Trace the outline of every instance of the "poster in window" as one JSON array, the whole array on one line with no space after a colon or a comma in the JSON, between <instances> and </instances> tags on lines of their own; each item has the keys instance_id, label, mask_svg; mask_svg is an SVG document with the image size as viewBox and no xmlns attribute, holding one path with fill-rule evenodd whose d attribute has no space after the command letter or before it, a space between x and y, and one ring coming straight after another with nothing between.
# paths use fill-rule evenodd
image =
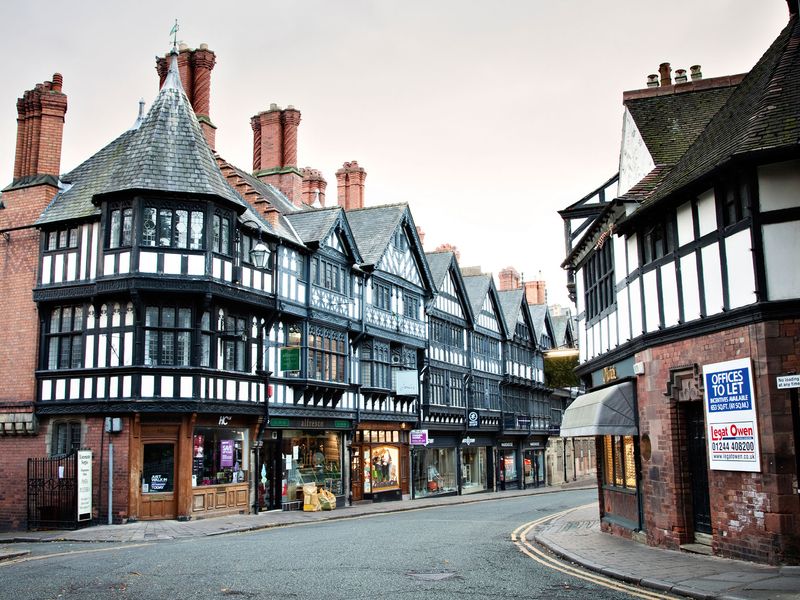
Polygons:
<instances>
[{"instance_id":1,"label":"poster in window","mask_svg":"<svg viewBox=\"0 0 800 600\"><path fill-rule=\"evenodd\" d=\"M383 445L385 446L373 446L371 454L371 461L370 466L373 492L378 492L399 489L399 449L395 446Z\"/></svg>"},{"instance_id":2,"label":"poster in window","mask_svg":"<svg viewBox=\"0 0 800 600\"><path fill-rule=\"evenodd\" d=\"M232 467L234 463L234 440L220 440L220 467Z\"/></svg>"}]
</instances>

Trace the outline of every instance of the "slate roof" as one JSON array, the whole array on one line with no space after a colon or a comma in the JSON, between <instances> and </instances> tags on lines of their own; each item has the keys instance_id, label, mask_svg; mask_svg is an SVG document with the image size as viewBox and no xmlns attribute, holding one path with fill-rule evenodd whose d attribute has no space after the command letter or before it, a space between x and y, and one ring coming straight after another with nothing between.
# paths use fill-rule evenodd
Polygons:
<instances>
[{"instance_id":1,"label":"slate roof","mask_svg":"<svg viewBox=\"0 0 800 600\"><path fill-rule=\"evenodd\" d=\"M548 308L546 304L529 304L528 306L536 338L538 344L541 337L547 326L548 312Z\"/></svg>"},{"instance_id":2,"label":"slate roof","mask_svg":"<svg viewBox=\"0 0 800 600\"><path fill-rule=\"evenodd\" d=\"M384 254L391 238L408 209L407 203L399 204L370 207L347 211L346 215L365 265L376 265Z\"/></svg>"},{"instance_id":3,"label":"slate roof","mask_svg":"<svg viewBox=\"0 0 800 600\"><path fill-rule=\"evenodd\" d=\"M191 194L213 195L227 200L244 211L245 203L236 191L232 189L222 174L211 151L206 142L194 112L183 90L177 68L177 62L173 59L166 80L143 122L139 126L124 133L74 170L61 177L67 188L55 197L36 223L41 224L67 219L84 218L100 213L91 201L95 195L128 190L152 190Z\"/></svg>"},{"instance_id":4,"label":"slate roof","mask_svg":"<svg viewBox=\"0 0 800 600\"><path fill-rule=\"evenodd\" d=\"M757 151L796 147L800 141L800 42L800 28L798 16L794 15L781 33L766 52L736 88L726 103L714 116L703 131L657 188L643 203L643 207L651 205L712 171L736 156Z\"/></svg>"},{"instance_id":5,"label":"slate roof","mask_svg":"<svg viewBox=\"0 0 800 600\"><path fill-rule=\"evenodd\" d=\"M735 88L731 86L627 100L625 103L656 165L675 163L697 138L713 116L726 102Z\"/></svg>"},{"instance_id":6,"label":"slate roof","mask_svg":"<svg viewBox=\"0 0 800 600\"><path fill-rule=\"evenodd\" d=\"M340 217L342 210L339 206L328 208L297 212L284 215L305 244L318 243L324 240Z\"/></svg>"},{"instance_id":7,"label":"slate roof","mask_svg":"<svg viewBox=\"0 0 800 600\"><path fill-rule=\"evenodd\" d=\"M441 252L434 252L425 254L433 278L433 282L436 290L440 290L450 269L454 254L452 251L445 251Z\"/></svg>"},{"instance_id":8,"label":"slate roof","mask_svg":"<svg viewBox=\"0 0 800 600\"><path fill-rule=\"evenodd\" d=\"M507 331L511 333L515 330L524 295L524 290L520 287L519 289L498 291L498 296L505 321Z\"/></svg>"},{"instance_id":9,"label":"slate roof","mask_svg":"<svg viewBox=\"0 0 800 600\"><path fill-rule=\"evenodd\" d=\"M568 345L566 338L567 329L571 318L569 315L561 315L557 316L551 316L551 320L553 331L553 346L556 348L560 348Z\"/></svg>"},{"instance_id":10,"label":"slate roof","mask_svg":"<svg viewBox=\"0 0 800 600\"><path fill-rule=\"evenodd\" d=\"M471 276L463 276L468 299L471 305L473 314L478 315L480 312L484 301L492 283L492 277L489 273Z\"/></svg>"}]
</instances>

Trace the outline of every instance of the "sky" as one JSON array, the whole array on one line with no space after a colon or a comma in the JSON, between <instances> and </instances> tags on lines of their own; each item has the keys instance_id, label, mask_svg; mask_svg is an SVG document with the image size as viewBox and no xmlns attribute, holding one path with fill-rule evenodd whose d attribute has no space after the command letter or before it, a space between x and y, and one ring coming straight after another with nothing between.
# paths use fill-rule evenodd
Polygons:
<instances>
[{"instance_id":1,"label":"sky","mask_svg":"<svg viewBox=\"0 0 800 600\"><path fill-rule=\"evenodd\" d=\"M216 150L227 160L249 171L253 167L250 117L274 104L295 106L303 113L298 136L298 166L320 169L328 183L326 205L336 203L335 170L355 159L366 171L365 206L408 202L416 223L424 232L427 253L446 242L459 248L461 267L480 265L485 273L513 266L525 280L545 279L550 303L568 304L565 272L559 267L565 256L563 222L556 212L581 198L617 172L622 121L622 91L646 87L646 77L668 61L674 70L700 64L705 78L749 71L789 19L785 0L502 0L490 3L467 0L301 0L132 2L40 0L36 2L2 2L0 12L0 112L0 189L12 181L16 132L16 100L25 90L62 72L68 102L61 163L62 173L74 168L133 124L141 97L149 107L159 90L154 58L171 50L170 29L178 18L178 39L194 49L204 42L218 56L211 83L211 119L217 127Z\"/></svg>"}]
</instances>

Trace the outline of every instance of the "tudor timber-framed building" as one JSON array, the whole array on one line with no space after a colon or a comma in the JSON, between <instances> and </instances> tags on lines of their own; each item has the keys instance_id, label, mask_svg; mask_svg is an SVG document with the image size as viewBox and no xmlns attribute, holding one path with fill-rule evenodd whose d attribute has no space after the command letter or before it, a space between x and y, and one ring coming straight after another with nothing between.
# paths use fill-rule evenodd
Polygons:
<instances>
[{"instance_id":1,"label":"tudor timber-framed building","mask_svg":"<svg viewBox=\"0 0 800 600\"><path fill-rule=\"evenodd\" d=\"M581 376L591 392L566 409L561 435L596 435L601 525L606 532L644 537L649 544L674 549L689 543L708 544L714 554L775 564L800 562L800 408L797 389L778 383L800 368L800 268L797 261L800 226L800 34L796 2L789 1L789 23L748 74L703 79L697 66L690 82L680 70L674 83L666 62L648 88L624 93L625 114L619 174L561 213L566 223L567 267L577 308Z\"/></svg>"},{"instance_id":2,"label":"tudor timber-framed building","mask_svg":"<svg viewBox=\"0 0 800 600\"><path fill-rule=\"evenodd\" d=\"M197 518L262 509L301 509L303 484L313 483L333 491L340 504L353 499L389 500L431 491L413 469L408 432L414 427L449 428L454 440L472 439L454 461L454 493L465 493L474 473L485 491L495 490L498 443L505 423L500 391L505 372L506 321L490 275L480 276L478 296L472 297L454 259L446 266L453 288L433 276L408 205L363 207L364 170L352 161L337 172L339 206L324 207L325 182L317 170L297 168L297 109L274 107L253 117L254 159L252 173L230 164L214 150L215 128L210 117L209 88L215 56L205 45L158 60L161 89L146 115L142 110L133 127L67 174L59 174L61 135L67 105L60 74L20 99L14 181L3 190L0 223L3 239L0 303L16 336L2 345L4 385L0 399L0 448L8 458L0 466L6 484L0 510L0 528L26 526L26 458L63 455L78 447L92 450L93 519ZM432 316L453 322L442 302L448 292L460 306L461 357L453 377L463 385L461 400L443 404L433 395L428 374L437 359L428 353ZM109 444L114 445L113 507L107 504ZM515 424L536 422L522 405L514 413ZM486 450L482 476L472 455L479 444ZM479 412L479 426L467 432L468 408Z\"/></svg>"}]
</instances>

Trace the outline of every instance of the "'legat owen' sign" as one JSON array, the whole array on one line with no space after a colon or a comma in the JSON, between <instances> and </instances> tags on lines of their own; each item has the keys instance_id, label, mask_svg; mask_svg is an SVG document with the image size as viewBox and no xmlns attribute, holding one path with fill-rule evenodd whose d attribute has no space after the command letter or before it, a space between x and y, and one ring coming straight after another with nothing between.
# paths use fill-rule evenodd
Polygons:
<instances>
[{"instance_id":1,"label":"'legat owen' sign","mask_svg":"<svg viewBox=\"0 0 800 600\"><path fill-rule=\"evenodd\" d=\"M757 418L752 377L752 367L750 357L703 366L703 373L705 388L705 400L704 404L707 430L706 434L709 457L709 467L713 470L761 472Z\"/></svg>"}]
</instances>

